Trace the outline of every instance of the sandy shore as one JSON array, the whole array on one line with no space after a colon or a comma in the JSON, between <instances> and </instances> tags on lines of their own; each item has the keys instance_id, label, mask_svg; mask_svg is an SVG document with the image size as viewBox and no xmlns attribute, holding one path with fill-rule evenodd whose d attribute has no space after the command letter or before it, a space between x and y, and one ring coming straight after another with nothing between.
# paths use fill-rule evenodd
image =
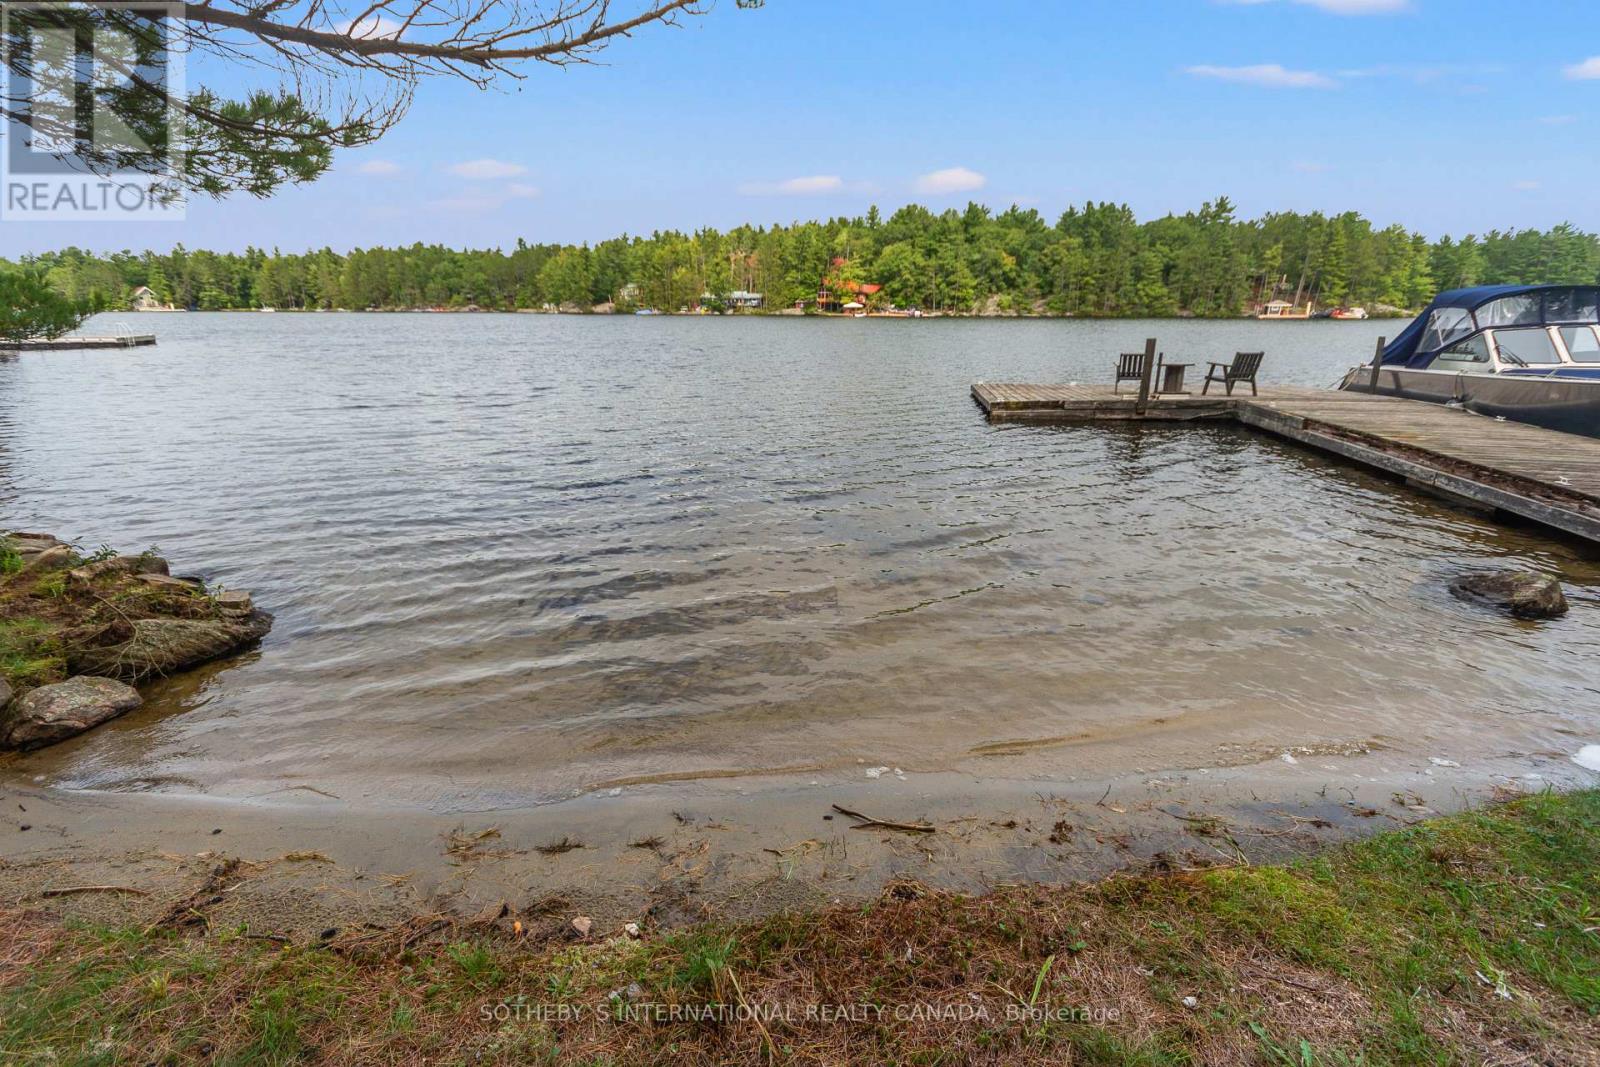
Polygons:
<instances>
[{"instance_id":1,"label":"sandy shore","mask_svg":"<svg viewBox=\"0 0 1600 1067\"><path fill-rule=\"evenodd\" d=\"M364 924L387 925L423 911L473 915L504 902L518 910L536 906L612 924L640 918L668 928L705 919L754 917L777 910L872 897L895 877L969 892L1018 882L1057 883L1096 878L1118 870L1271 860L1445 813L1506 793L1595 785L1596 777L1559 752L1508 754L1462 764L1373 745L1361 749L1299 750L1244 764L1102 777L983 777L960 773L912 774L863 765L856 774L798 781L749 779L629 786L544 806L448 815L403 809L358 808L309 793L300 803L252 804L159 794L69 792L29 784L21 758L0 769L0 900L94 918L153 915L189 894L225 859L243 860L243 878L210 918L292 936ZM857 827L834 806L882 820L933 825L932 834ZM121 887L56 896L49 891L83 886Z\"/></svg>"}]
</instances>

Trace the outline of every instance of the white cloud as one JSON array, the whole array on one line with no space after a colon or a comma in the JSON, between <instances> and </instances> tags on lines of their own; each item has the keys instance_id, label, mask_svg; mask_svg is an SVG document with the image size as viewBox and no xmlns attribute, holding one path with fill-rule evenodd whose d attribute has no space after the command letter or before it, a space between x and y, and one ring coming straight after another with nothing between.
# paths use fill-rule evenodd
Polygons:
<instances>
[{"instance_id":1,"label":"white cloud","mask_svg":"<svg viewBox=\"0 0 1600 1067\"><path fill-rule=\"evenodd\" d=\"M757 196L786 195L792 196L823 195L840 192L846 187L842 177L835 175L813 175L786 179L775 183L748 183L740 186L740 192L745 195Z\"/></svg>"},{"instance_id":2,"label":"white cloud","mask_svg":"<svg viewBox=\"0 0 1600 1067\"><path fill-rule=\"evenodd\" d=\"M1294 3L1314 7L1325 12L1340 15L1370 15L1404 13L1412 9L1411 0L1293 0ZM1221 2L1242 5L1252 5L1270 2L1270 0L1221 0Z\"/></svg>"},{"instance_id":3,"label":"white cloud","mask_svg":"<svg viewBox=\"0 0 1600 1067\"><path fill-rule=\"evenodd\" d=\"M371 15L359 21L352 19L334 25L337 32L361 39L397 38L405 27L400 23L382 16Z\"/></svg>"},{"instance_id":4,"label":"white cloud","mask_svg":"<svg viewBox=\"0 0 1600 1067\"><path fill-rule=\"evenodd\" d=\"M1304 89L1328 89L1337 88L1338 82L1318 72L1289 70L1278 64L1262 64L1252 66L1230 67L1203 65L1187 67L1184 71L1193 76L1240 84L1246 84L1271 88Z\"/></svg>"},{"instance_id":5,"label":"white cloud","mask_svg":"<svg viewBox=\"0 0 1600 1067\"><path fill-rule=\"evenodd\" d=\"M1528 192L1538 191L1542 186L1540 182L1535 180L1521 180L1513 183L1512 188L1519 191Z\"/></svg>"},{"instance_id":6,"label":"white cloud","mask_svg":"<svg viewBox=\"0 0 1600 1067\"><path fill-rule=\"evenodd\" d=\"M522 199L529 199L538 197L542 193L539 188L530 184L522 183L509 183L504 190L509 198Z\"/></svg>"},{"instance_id":7,"label":"white cloud","mask_svg":"<svg viewBox=\"0 0 1600 1067\"><path fill-rule=\"evenodd\" d=\"M449 172L457 176L471 180L493 180L514 177L526 173L527 168L521 165L488 158L484 158L455 164L447 168Z\"/></svg>"},{"instance_id":8,"label":"white cloud","mask_svg":"<svg viewBox=\"0 0 1600 1067\"><path fill-rule=\"evenodd\" d=\"M844 184L839 176L829 175L792 178L778 183L778 191L785 194L796 195L804 195L834 192L840 190Z\"/></svg>"},{"instance_id":9,"label":"white cloud","mask_svg":"<svg viewBox=\"0 0 1600 1067\"><path fill-rule=\"evenodd\" d=\"M1595 80L1600 79L1600 56L1595 56L1584 61L1564 68L1564 73L1567 78L1573 80Z\"/></svg>"},{"instance_id":10,"label":"white cloud","mask_svg":"<svg viewBox=\"0 0 1600 1067\"><path fill-rule=\"evenodd\" d=\"M1314 161L1297 161L1292 164L1293 169L1301 173L1310 174L1318 174L1327 172L1331 169L1329 165L1325 163Z\"/></svg>"},{"instance_id":11,"label":"white cloud","mask_svg":"<svg viewBox=\"0 0 1600 1067\"><path fill-rule=\"evenodd\" d=\"M403 169L400 165L392 161L381 159L374 159L361 162L356 169L358 173L371 176L391 176L401 173Z\"/></svg>"},{"instance_id":12,"label":"white cloud","mask_svg":"<svg viewBox=\"0 0 1600 1067\"><path fill-rule=\"evenodd\" d=\"M965 167L951 167L922 175L916 179L914 186L916 192L926 195L941 195L979 190L987 184L987 179L984 175Z\"/></svg>"},{"instance_id":13,"label":"white cloud","mask_svg":"<svg viewBox=\"0 0 1600 1067\"><path fill-rule=\"evenodd\" d=\"M1577 122L1577 117L1572 115L1553 115L1541 117L1537 120L1540 124L1550 126L1564 126L1571 125Z\"/></svg>"}]
</instances>

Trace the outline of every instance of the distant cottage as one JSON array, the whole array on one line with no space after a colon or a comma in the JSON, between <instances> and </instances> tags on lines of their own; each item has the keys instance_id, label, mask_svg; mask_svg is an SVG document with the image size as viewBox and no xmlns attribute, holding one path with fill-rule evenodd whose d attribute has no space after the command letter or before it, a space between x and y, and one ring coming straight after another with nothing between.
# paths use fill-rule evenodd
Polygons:
<instances>
[{"instance_id":1,"label":"distant cottage","mask_svg":"<svg viewBox=\"0 0 1600 1067\"><path fill-rule=\"evenodd\" d=\"M823 278L817 294L817 308L826 312L839 312L843 310L858 310L866 307L883 288L881 284L860 282L840 278L837 273ZM836 273L847 263L842 257L837 257L831 262Z\"/></svg>"},{"instance_id":2,"label":"distant cottage","mask_svg":"<svg viewBox=\"0 0 1600 1067\"><path fill-rule=\"evenodd\" d=\"M745 290L735 290L720 297L716 294L708 291L701 294L698 307L703 308L720 303L727 308L736 309L761 309L764 305L764 294Z\"/></svg>"},{"instance_id":3,"label":"distant cottage","mask_svg":"<svg viewBox=\"0 0 1600 1067\"><path fill-rule=\"evenodd\" d=\"M173 309L171 304L162 303L157 295L147 286L139 286L131 293L131 308L135 311L164 311Z\"/></svg>"},{"instance_id":4,"label":"distant cottage","mask_svg":"<svg viewBox=\"0 0 1600 1067\"><path fill-rule=\"evenodd\" d=\"M838 312L844 310L854 310L866 307L872 298L882 290L882 285L875 283L863 283L847 280L837 281L825 280L818 292L817 301L819 310L830 312Z\"/></svg>"}]
</instances>

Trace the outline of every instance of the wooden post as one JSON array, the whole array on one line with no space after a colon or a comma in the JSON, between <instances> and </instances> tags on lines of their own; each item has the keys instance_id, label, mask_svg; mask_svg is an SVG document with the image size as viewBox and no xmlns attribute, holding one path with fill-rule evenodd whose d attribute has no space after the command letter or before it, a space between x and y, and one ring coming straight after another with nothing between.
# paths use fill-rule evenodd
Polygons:
<instances>
[{"instance_id":1,"label":"wooden post","mask_svg":"<svg viewBox=\"0 0 1600 1067\"><path fill-rule=\"evenodd\" d=\"M1380 337L1377 342L1376 351L1373 359L1369 387L1370 391L1376 393L1379 380L1379 374L1387 342L1386 337Z\"/></svg>"},{"instance_id":2,"label":"wooden post","mask_svg":"<svg viewBox=\"0 0 1600 1067\"><path fill-rule=\"evenodd\" d=\"M1141 379L1136 409L1136 413L1142 416L1145 412L1151 389L1152 378L1157 347L1157 338L1150 338L1146 341Z\"/></svg>"}]
</instances>

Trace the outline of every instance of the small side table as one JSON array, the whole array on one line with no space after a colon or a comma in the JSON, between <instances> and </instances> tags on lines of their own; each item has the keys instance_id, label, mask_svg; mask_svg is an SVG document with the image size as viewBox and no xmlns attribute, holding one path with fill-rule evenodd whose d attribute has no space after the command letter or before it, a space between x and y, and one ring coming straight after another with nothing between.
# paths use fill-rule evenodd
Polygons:
<instances>
[{"instance_id":1,"label":"small side table","mask_svg":"<svg viewBox=\"0 0 1600 1067\"><path fill-rule=\"evenodd\" d=\"M1188 391L1184 389L1185 370L1195 365L1191 363L1164 363L1162 367L1162 374L1155 391L1156 395L1170 394L1189 395Z\"/></svg>"}]
</instances>

